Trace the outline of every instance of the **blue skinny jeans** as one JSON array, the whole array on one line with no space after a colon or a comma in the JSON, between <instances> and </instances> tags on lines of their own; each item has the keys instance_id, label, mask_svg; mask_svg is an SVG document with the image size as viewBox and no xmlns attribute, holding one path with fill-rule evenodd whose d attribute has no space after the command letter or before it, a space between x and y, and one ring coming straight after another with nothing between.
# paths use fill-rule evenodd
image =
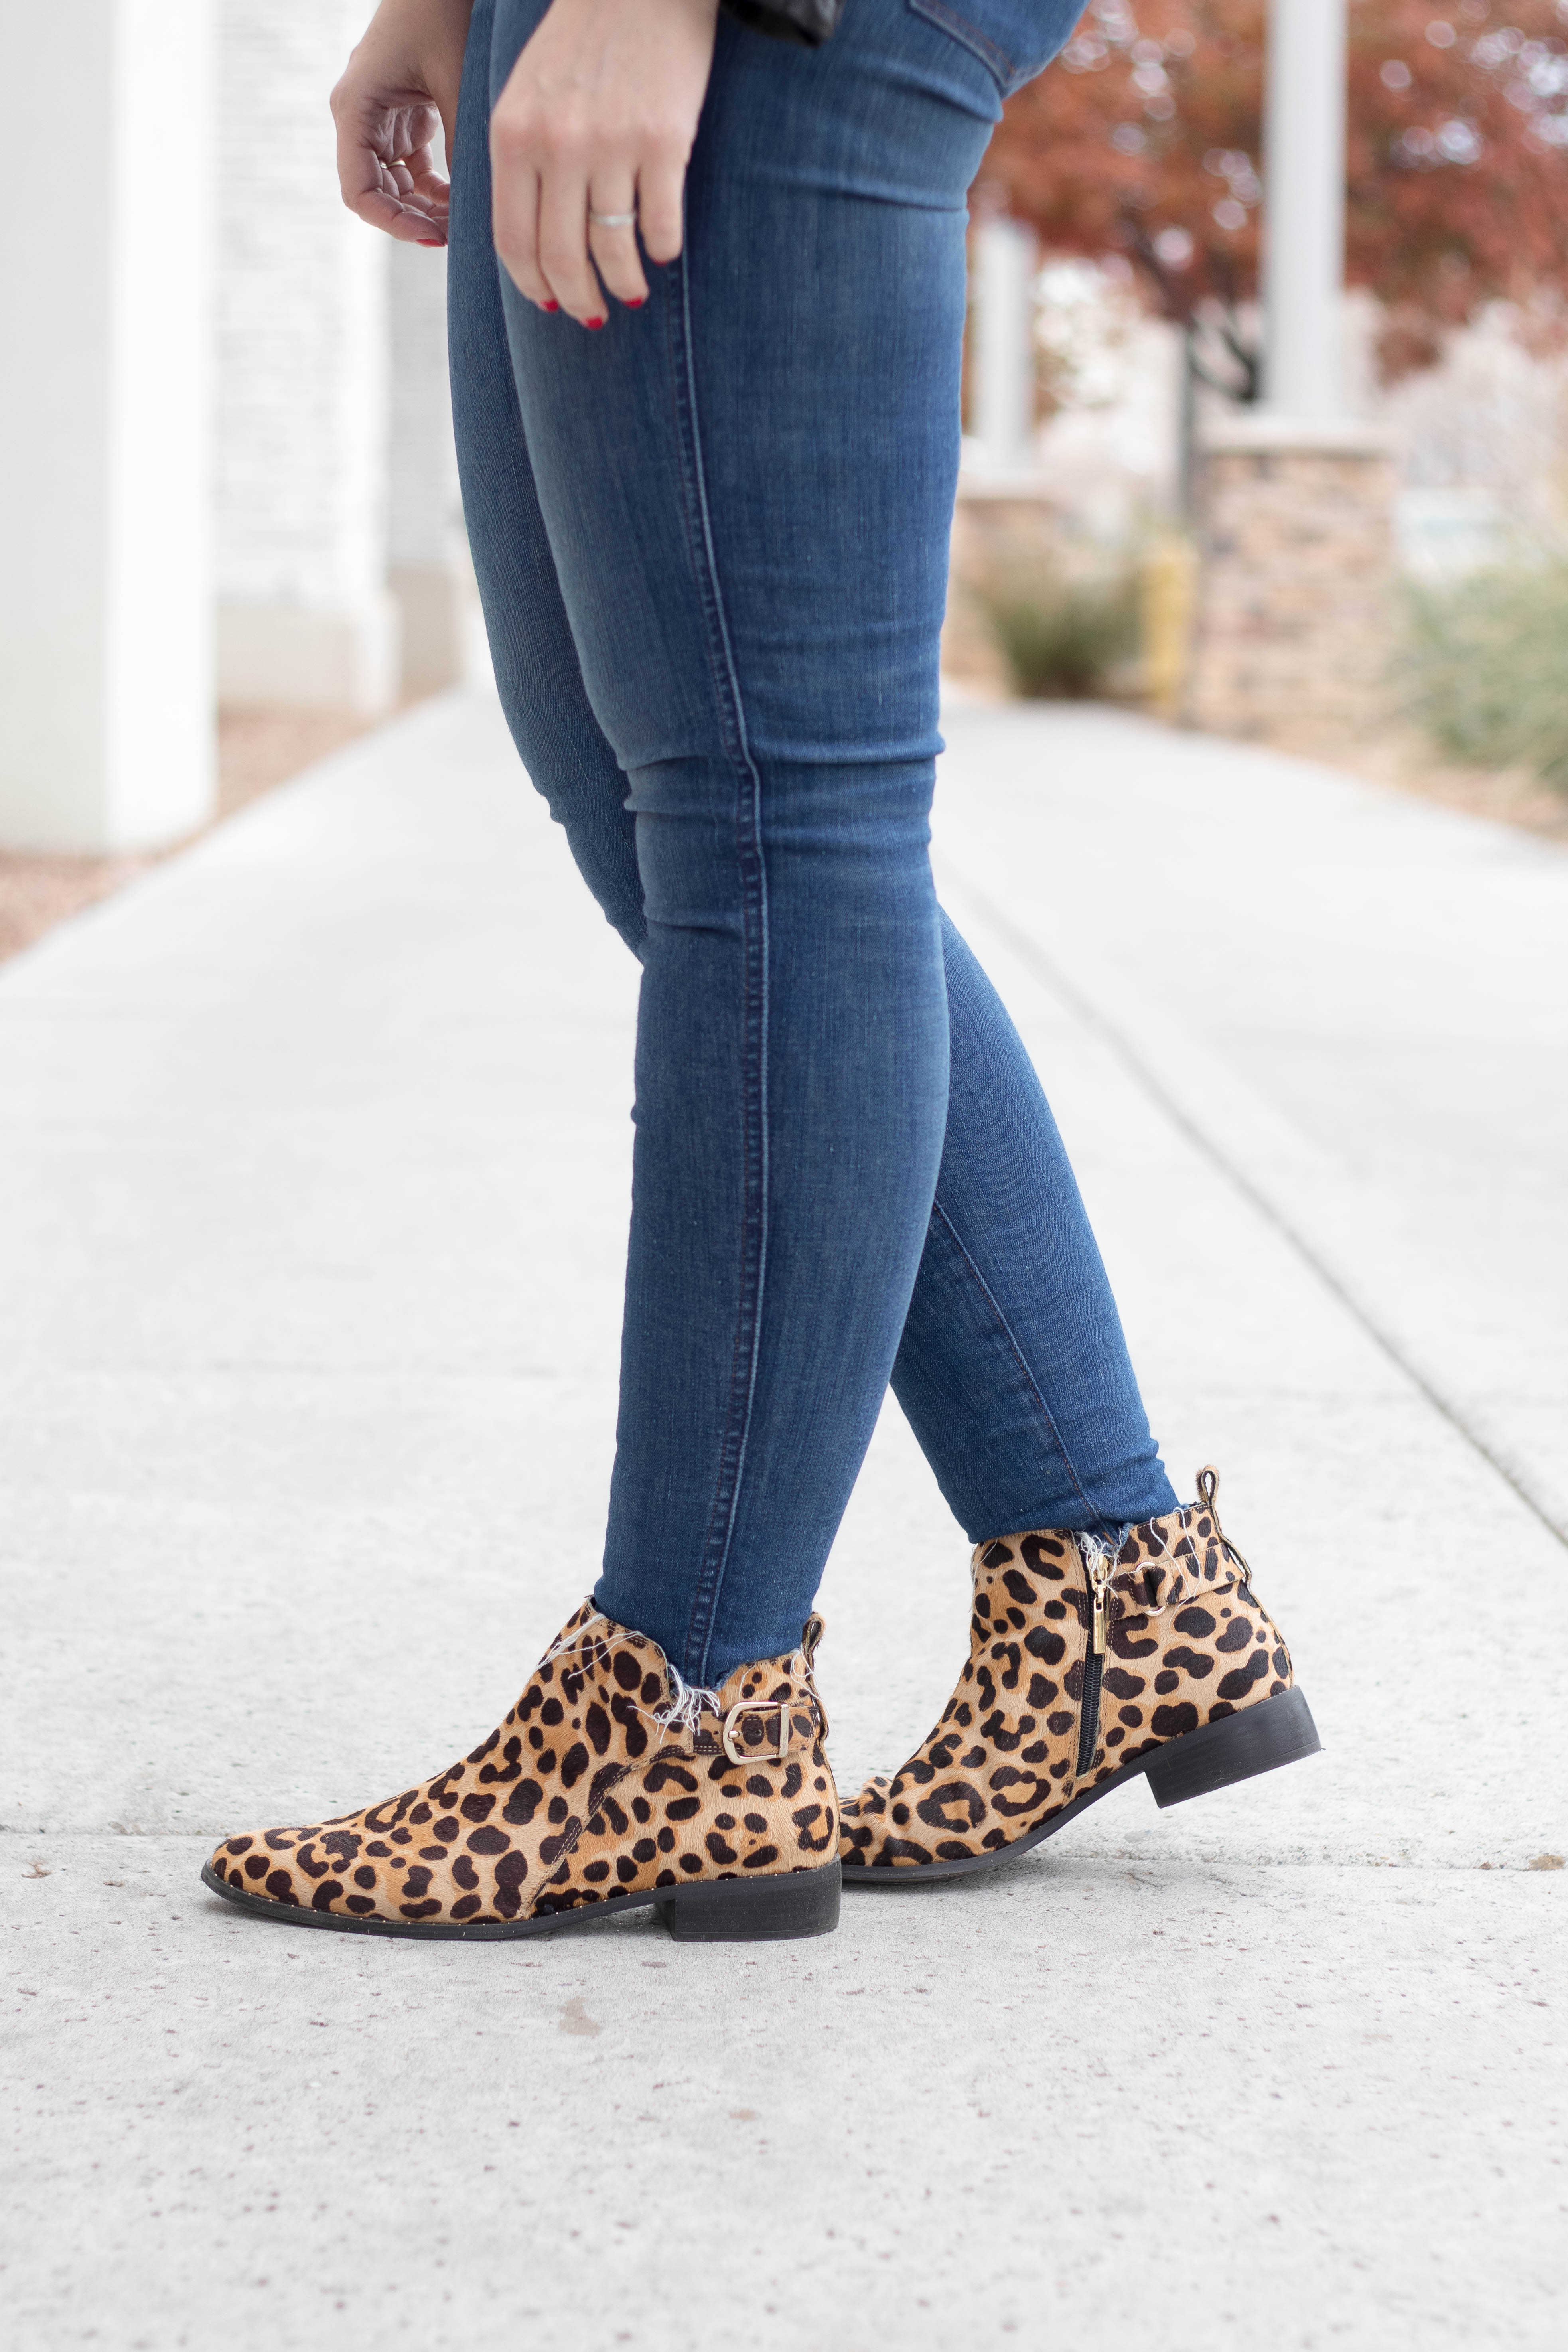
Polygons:
<instances>
[{"instance_id":1,"label":"blue skinny jeans","mask_svg":"<svg viewBox=\"0 0 1568 2352\"><path fill-rule=\"evenodd\" d=\"M523 301L497 262L491 237L487 117L545 0L478 0L464 78L450 221L450 349L463 496L501 699L519 751L604 913L641 963L633 1192L616 1450L598 1606L656 1638L690 1682L795 1643L890 1381L953 1512L973 1541L1029 1527L1104 1527L1173 1507L1079 1191L1037 1076L999 999L935 898L928 855L948 535L957 473L967 193L1008 88L1055 53L1079 0L851 1L837 37L815 53L763 37L721 16L712 79L688 177L686 247L641 307L592 333Z\"/></svg>"}]
</instances>

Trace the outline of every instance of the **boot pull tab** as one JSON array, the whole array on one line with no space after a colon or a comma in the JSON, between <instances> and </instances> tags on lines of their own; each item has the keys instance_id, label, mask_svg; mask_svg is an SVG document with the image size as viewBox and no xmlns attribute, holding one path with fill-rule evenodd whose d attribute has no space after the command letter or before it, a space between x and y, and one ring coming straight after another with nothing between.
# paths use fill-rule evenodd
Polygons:
<instances>
[{"instance_id":1,"label":"boot pull tab","mask_svg":"<svg viewBox=\"0 0 1568 2352\"><path fill-rule=\"evenodd\" d=\"M813 1673L813 1663L816 1652L825 1632L825 1619L815 1611L807 1619L803 1628L799 1654L803 1664L805 1678L818 1718L819 1737L825 1740L828 1735L829 1724L826 1711L816 1685Z\"/></svg>"},{"instance_id":2,"label":"boot pull tab","mask_svg":"<svg viewBox=\"0 0 1568 2352\"><path fill-rule=\"evenodd\" d=\"M1199 1502L1212 1518L1215 1534L1241 1571L1242 1583L1250 1591L1251 1587L1250 1569L1245 1558L1225 1535L1217 1510L1218 1470L1214 1465L1207 1465L1197 1473L1196 1486Z\"/></svg>"}]
</instances>

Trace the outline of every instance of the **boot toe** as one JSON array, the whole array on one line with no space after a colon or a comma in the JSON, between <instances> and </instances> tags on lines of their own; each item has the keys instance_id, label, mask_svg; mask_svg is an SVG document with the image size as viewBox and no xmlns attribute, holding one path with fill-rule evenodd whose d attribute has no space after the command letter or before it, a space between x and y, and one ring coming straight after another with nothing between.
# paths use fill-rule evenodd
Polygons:
<instances>
[{"instance_id":1,"label":"boot toe","mask_svg":"<svg viewBox=\"0 0 1568 2352\"><path fill-rule=\"evenodd\" d=\"M208 1859L207 1873L228 1889L282 1905L309 1906L310 1898L308 1880L302 1892L298 1855L314 1833L309 1829L274 1828L238 1833L222 1841Z\"/></svg>"},{"instance_id":2,"label":"boot toe","mask_svg":"<svg viewBox=\"0 0 1568 2352\"><path fill-rule=\"evenodd\" d=\"M861 1866L868 1863L887 1811L888 1796L891 1784L887 1775L872 1775L855 1797L841 1803L840 1816L839 1858L842 1865Z\"/></svg>"},{"instance_id":3,"label":"boot toe","mask_svg":"<svg viewBox=\"0 0 1568 2352\"><path fill-rule=\"evenodd\" d=\"M210 1858L207 1870L222 1889L280 1906L363 1921L380 1918L399 1924L443 1919L462 1922L487 1912L473 1866L458 1865L458 1884L446 1864L447 1847L413 1845L405 1830L394 1849L363 1813L316 1825L241 1833L224 1842Z\"/></svg>"},{"instance_id":4,"label":"boot toe","mask_svg":"<svg viewBox=\"0 0 1568 2352\"><path fill-rule=\"evenodd\" d=\"M849 1822L885 1811L887 1795L892 1785L888 1776L873 1775L867 1781L857 1795L842 1803L841 1814L843 1821Z\"/></svg>"}]
</instances>

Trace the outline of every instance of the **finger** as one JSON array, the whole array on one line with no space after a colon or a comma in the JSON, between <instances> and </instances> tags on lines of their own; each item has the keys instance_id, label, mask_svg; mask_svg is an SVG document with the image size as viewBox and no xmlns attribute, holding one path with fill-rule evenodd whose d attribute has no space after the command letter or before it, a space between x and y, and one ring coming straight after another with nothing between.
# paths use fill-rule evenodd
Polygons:
<instances>
[{"instance_id":1,"label":"finger","mask_svg":"<svg viewBox=\"0 0 1568 2352\"><path fill-rule=\"evenodd\" d=\"M379 195L382 188L382 162L362 117L357 113L336 120L337 167L342 201L349 209L358 212L363 197Z\"/></svg>"},{"instance_id":2,"label":"finger","mask_svg":"<svg viewBox=\"0 0 1568 2352\"><path fill-rule=\"evenodd\" d=\"M679 157L655 158L646 161L638 176L639 225L644 248L654 262L665 265L678 257L683 244L683 194L686 173L685 155Z\"/></svg>"},{"instance_id":3,"label":"finger","mask_svg":"<svg viewBox=\"0 0 1568 2352\"><path fill-rule=\"evenodd\" d=\"M412 165L416 156L432 154L436 132L440 120L437 109L430 101L399 109L396 131L396 153Z\"/></svg>"},{"instance_id":4,"label":"finger","mask_svg":"<svg viewBox=\"0 0 1568 2352\"><path fill-rule=\"evenodd\" d=\"M399 216L390 232L402 238L438 244L446 241L447 215L445 205L437 207L414 189L410 173L402 163L388 163L382 161L379 196L384 204L389 202L396 205Z\"/></svg>"},{"instance_id":5,"label":"finger","mask_svg":"<svg viewBox=\"0 0 1568 2352\"><path fill-rule=\"evenodd\" d=\"M635 188L629 176L623 180L593 183L590 193L587 244L600 278L610 294L631 308L646 301L648 289L637 249ZM623 225L611 226L592 217L594 213L630 216Z\"/></svg>"},{"instance_id":6,"label":"finger","mask_svg":"<svg viewBox=\"0 0 1568 2352\"><path fill-rule=\"evenodd\" d=\"M492 215L493 238L497 254L521 294L540 307L548 310L559 307L539 264L539 173L522 162L497 156L493 174Z\"/></svg>"},{"instance_id":7,"label":"finger","mask_svg":"<svg viewBox=\"0 0 1568 2352\"><path fill-rule=\"evenodd\" d=\"M588 252L587 233L588 190L585 175L558 163L550 163L541 184L539 216L539 264L560 307L584 326L603 326L606 316L605 300Z\"/></svg>"},{"instance_id":8,"label":"finger","mask_svg":"<svg viewBox=\"0 0 1568 2352\"><path fill-rule=\"evenodd\" d=\"M444 211L449 202L450 184L437 158L433 144L427 142L416 149L405 159L416 195L433 210Z\"/></svg>"},{"instance_id":9,"label":"finger","mask_svg":"<svg viewBox=\"0 0 1568 2352\"><path fill-rule=\"evenodd\" d=\"M401 241L439 246L446 243L445 215L433 213L416 202L405 202L396 193L390 173L384 171L376 185L366 188L348 207L368 225Z\"/></svg>"},{"instance_id":10,"label":"finger","mask_svg":"<svg viewBox=\"0 0 1568 2352\"><path fill-rule=\"evenodd\" d=\"M357 216L369 226L392 236L395 241L415 243L426 247L443 247L447 241L445 223L411 211L388 199L367 195L353 207Z\"/></svg>"}]
</instances>

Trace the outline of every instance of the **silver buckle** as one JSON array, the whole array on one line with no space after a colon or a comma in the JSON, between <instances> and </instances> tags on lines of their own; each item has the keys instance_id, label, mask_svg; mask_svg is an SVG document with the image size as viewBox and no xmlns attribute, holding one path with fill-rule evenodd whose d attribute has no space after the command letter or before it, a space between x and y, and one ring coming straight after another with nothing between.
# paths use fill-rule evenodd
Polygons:
<instances>
[{"instance_id":1,"label":"silver buckle","mask_svg":"<svg viewBox=\"0 0 1568 2352\"><path fill-rule=\"evenodd\" d=\"M722 1718L721 1739L724 1751L730 1760L737 1765L757 1762L783 1763L787 1758L791 1736L790 1700L738 1701ZM779 1719L775 1751L770 1752L767 1748L738 1748L735 1743L735 1728L738 1719L750 1715L764 1716L769 1712L776 1713Z\"/></svg>"}]
</instances>

